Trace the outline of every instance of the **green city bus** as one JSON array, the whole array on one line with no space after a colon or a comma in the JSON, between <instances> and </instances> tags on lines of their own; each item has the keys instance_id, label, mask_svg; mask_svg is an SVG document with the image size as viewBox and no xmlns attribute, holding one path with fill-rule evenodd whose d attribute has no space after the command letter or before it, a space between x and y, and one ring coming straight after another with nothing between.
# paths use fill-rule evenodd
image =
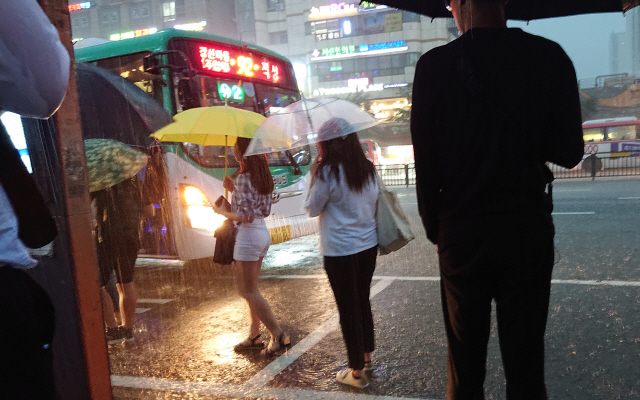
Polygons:
<instances>
[{"instance_id":1,"label":"green city bus","mask_svg":"<svg viewBox=\"0 0 640 400\"><path fill-rule=\"evenodd\" d=\"M300 95L291 63L285 58L269 50L235 40L200 32L166 29L149 35L99 44L75 50L76 62L91 63L110 70L131 81L158 101L173 115L189 108L224 105L246 109L267 116L300 99ZM140 256L174 257L184 261L212 257L215 246L214 232L224 219L212 211L211 204L224 192L223 185L225 148L221 146L202 146L190 143L153 143L159 157L150 158L163 173L162 198L154 204L155 216L145 222L142 245ZM274 244L317 231L317 222L305 215L303 207L309 180L309 169L312 156L309 147L290 152L268 154L269 162L275 185L271 215L267 220ZM230 176L236 171L238 166L230 146L227 150Z\"/></svg>"}]
</instances>

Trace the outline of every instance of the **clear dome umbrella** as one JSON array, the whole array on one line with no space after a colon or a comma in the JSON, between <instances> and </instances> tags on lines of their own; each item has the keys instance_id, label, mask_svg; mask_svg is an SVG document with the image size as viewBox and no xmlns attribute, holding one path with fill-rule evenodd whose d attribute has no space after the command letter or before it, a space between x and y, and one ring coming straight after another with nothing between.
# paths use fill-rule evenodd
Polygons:
<instances>
[{"instance_id":1,"label":"clear dome umbrella","mask_svg":"<svg viewBox=\"0 0 640 400\"><path fill-rule=\"evenodd\" d=\"M262 154L283 151L340 137L369 128L378 124L377 120L370 114L351 102L335 98L303 98L267 118L257 129L245 155ZM331 124L330 128L325 124Z\"/></svg>"}]
</instances>

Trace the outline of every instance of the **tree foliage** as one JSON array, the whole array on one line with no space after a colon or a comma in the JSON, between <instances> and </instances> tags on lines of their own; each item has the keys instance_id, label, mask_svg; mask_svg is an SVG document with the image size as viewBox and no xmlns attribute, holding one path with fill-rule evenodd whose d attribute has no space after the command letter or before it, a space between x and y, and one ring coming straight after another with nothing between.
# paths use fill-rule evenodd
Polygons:
<instances>
[{"instance_id":1,"label":"tree foliage","mask_svg":"<svg viewBox=\"0 0 640 400\"><path fill-rule=\"evenodd\" d=\"M371 101L367 93L362 91L357 91L353 93L349 93L344 99L353 103L360 107L362 107L365 111L370 112Z\"/></svg>"},{"instance_id":2,"label":"tree foliage","mask_svg":"<svg viewBox=\"0 0 640 400\"><path fill-rule=\"evenodd\" d=\"M411 107L400 109L396 109L393 114L388 120L388 122L395 123L399 123L408 127L410 121L411 111ZM398 97L405 98L405 96L408 100L409 104L412 104L412 85L408 85L408 86L398 89Z\"/></svg>"},{"instance_id":3,"label":"tree foliage","mask_svg":"<svg viewBox=\"0 0 640 400\"><path fill-rule=\"evenodd\" d=\"M582 121L590 120L597 110L598 99L593 97L581 97L580 102L582 118Z\"/></svg>"}]
</instances>

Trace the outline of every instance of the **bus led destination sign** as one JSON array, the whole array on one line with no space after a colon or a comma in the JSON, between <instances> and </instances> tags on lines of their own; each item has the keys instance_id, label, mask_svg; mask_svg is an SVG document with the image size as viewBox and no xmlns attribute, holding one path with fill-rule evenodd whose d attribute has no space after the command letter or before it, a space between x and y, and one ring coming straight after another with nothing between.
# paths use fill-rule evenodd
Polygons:
<instances>
[{"instance_id":1,"label":"bus led destination sign","mask_svg":"<svg viewBox=\"0 0 640 400\"><path fill-rule=\"evenodd\" d=\"M201 66L203 70L224 74L234 75L266 81L274 83L278 83L281 79L281 74L282 68L280 64L271 60L259 59L253 57L233 50L210 45L199 45L198 50Z\"/></svg>"}]
</instances>

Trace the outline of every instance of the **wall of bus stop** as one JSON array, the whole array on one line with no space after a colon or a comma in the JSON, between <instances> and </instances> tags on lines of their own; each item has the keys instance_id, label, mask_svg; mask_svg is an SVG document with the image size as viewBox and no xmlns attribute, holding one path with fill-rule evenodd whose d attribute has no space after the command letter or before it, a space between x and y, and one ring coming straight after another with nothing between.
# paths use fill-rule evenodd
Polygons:
<instances>
[{"instance_id":1,"label":"wall of bus stop","mask_svg":"<svg viewBox=\"0 0 640 400\"><path fill-rule=\"evenodd\" d=\"M640 175L640 152L636 153L628 152L600 152L596 153L585 153L583 160L574 169L567 169L551 163L548 164L554 175L555 179L578 178L589 178L593 180L600 177L612 177ZM408 186L416 184L415 163L408 163L406 164L376 165L376 169L386 186Z\"/></svg>"}]
</instances>

